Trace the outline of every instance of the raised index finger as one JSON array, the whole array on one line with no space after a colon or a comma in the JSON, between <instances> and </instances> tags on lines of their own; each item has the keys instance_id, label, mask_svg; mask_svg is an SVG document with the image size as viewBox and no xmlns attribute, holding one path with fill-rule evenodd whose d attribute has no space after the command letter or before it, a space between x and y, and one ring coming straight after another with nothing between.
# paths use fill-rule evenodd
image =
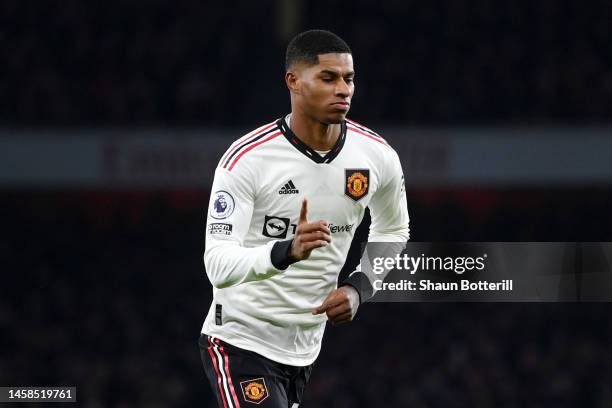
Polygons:
<instances>
[{"instance_id":1,"label":"raised index finger","mask_svg":"<svg viewBox=\"0 0 612 408\"><path fill-rule=\"evenodd\" d=\"M300 224L307 223L307 200L308 199L304 198L302 204L299 221Z\"/></svg>"}]
</instances>

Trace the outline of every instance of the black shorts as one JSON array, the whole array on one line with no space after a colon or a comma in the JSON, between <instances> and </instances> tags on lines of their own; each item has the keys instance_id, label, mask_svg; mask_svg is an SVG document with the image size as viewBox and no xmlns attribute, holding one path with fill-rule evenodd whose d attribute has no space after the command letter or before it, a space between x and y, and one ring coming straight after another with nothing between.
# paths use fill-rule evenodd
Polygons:
<instances>
[{"instance_id":1,"label":"black shorts","mask_svg":"<svg viewBox=\"0 0 612 408\"><path fill-rule=\"evenodd\" d=\"M200 352L206 374L217 399L219 407L224 408L252 407L296 408L301 402L305 387L312 371L313 364L303 367L285 365L266 358L254 352L235 347L214 337L201 334L199 341Z\"/></svg>"}]
</instances>

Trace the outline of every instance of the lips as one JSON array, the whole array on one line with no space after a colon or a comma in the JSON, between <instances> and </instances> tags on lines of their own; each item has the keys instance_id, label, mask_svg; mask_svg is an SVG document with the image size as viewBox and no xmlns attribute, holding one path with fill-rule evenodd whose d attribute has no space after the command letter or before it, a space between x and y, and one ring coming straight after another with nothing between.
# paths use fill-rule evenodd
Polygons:
<instances>
[{"instance_id":1,"label":"lips","mask_svg":"<svg viewBox=\"0 0 612 408\"><path fill-rule=\"evenodd\" d=\"M350 105L348 102L336 102L338 103L333 103L332 106L337 107L344 110L348 110L348 109Z\"/></svg>"}]
</instances>

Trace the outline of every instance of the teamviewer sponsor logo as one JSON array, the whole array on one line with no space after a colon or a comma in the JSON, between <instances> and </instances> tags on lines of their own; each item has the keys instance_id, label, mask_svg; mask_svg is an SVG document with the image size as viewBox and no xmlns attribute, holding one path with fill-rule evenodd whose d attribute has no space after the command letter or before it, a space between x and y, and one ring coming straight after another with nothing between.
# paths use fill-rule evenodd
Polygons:
<instances>
[{"instance_id":1,"label":"teamviewer sponsor logo","mask_svg":"<svg viewBox=\"0 0 612 408\"><path fill-rule=\"evenodd\" d=\"M291 180L289 180L284 186L280 188L279 193L280 194L299 194L299 191Z\"/></svg>"},{"instance_id":2,"label":"teamviewer sponsor logo","mask_svg":"<svg viewBox=\"0 0 612 408\"><path fill-rule=\"evenodd\" d=\"M354 224L339 225L331 224L330 223L329 228L331 233L351 232L353 228Z\"/></svg>"},{"instance_id":3,"label":"teamviewer sponsor logo","mask_svg":"<svg viewBox=\"0 0 612 408\"><path fill-rule=\"evenodd\" d=\"M262 232L264 236L272 238L284 238L287 236L290 220L287 218L270 216L266 215Z\"/></svg>"}]
</instances>

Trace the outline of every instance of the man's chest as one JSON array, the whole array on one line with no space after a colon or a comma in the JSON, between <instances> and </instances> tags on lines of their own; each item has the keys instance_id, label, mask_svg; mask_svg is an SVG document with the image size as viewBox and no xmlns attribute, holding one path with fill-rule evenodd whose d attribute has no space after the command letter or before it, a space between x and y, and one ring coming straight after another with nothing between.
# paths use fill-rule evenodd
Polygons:
<instances>
[{"instance_id":1,"label":"man's chest","mask_svg":"<svg viewBox=\"0 0 612 408\"><path fill-rule=\"evenodd\" d=\"M328 221L333 234L340 233L352 233L362 219L365 209L380 183L380 175L376 167L366 160L339 160L329 164L306 163L287 160L274 166L273 170L260 175L254 209L253 218L264 225L263 234L271 238L281 238L292 235L298 221L303 199L308 199L308 221L324 220Z\"/></svg>"}]
</instances>

